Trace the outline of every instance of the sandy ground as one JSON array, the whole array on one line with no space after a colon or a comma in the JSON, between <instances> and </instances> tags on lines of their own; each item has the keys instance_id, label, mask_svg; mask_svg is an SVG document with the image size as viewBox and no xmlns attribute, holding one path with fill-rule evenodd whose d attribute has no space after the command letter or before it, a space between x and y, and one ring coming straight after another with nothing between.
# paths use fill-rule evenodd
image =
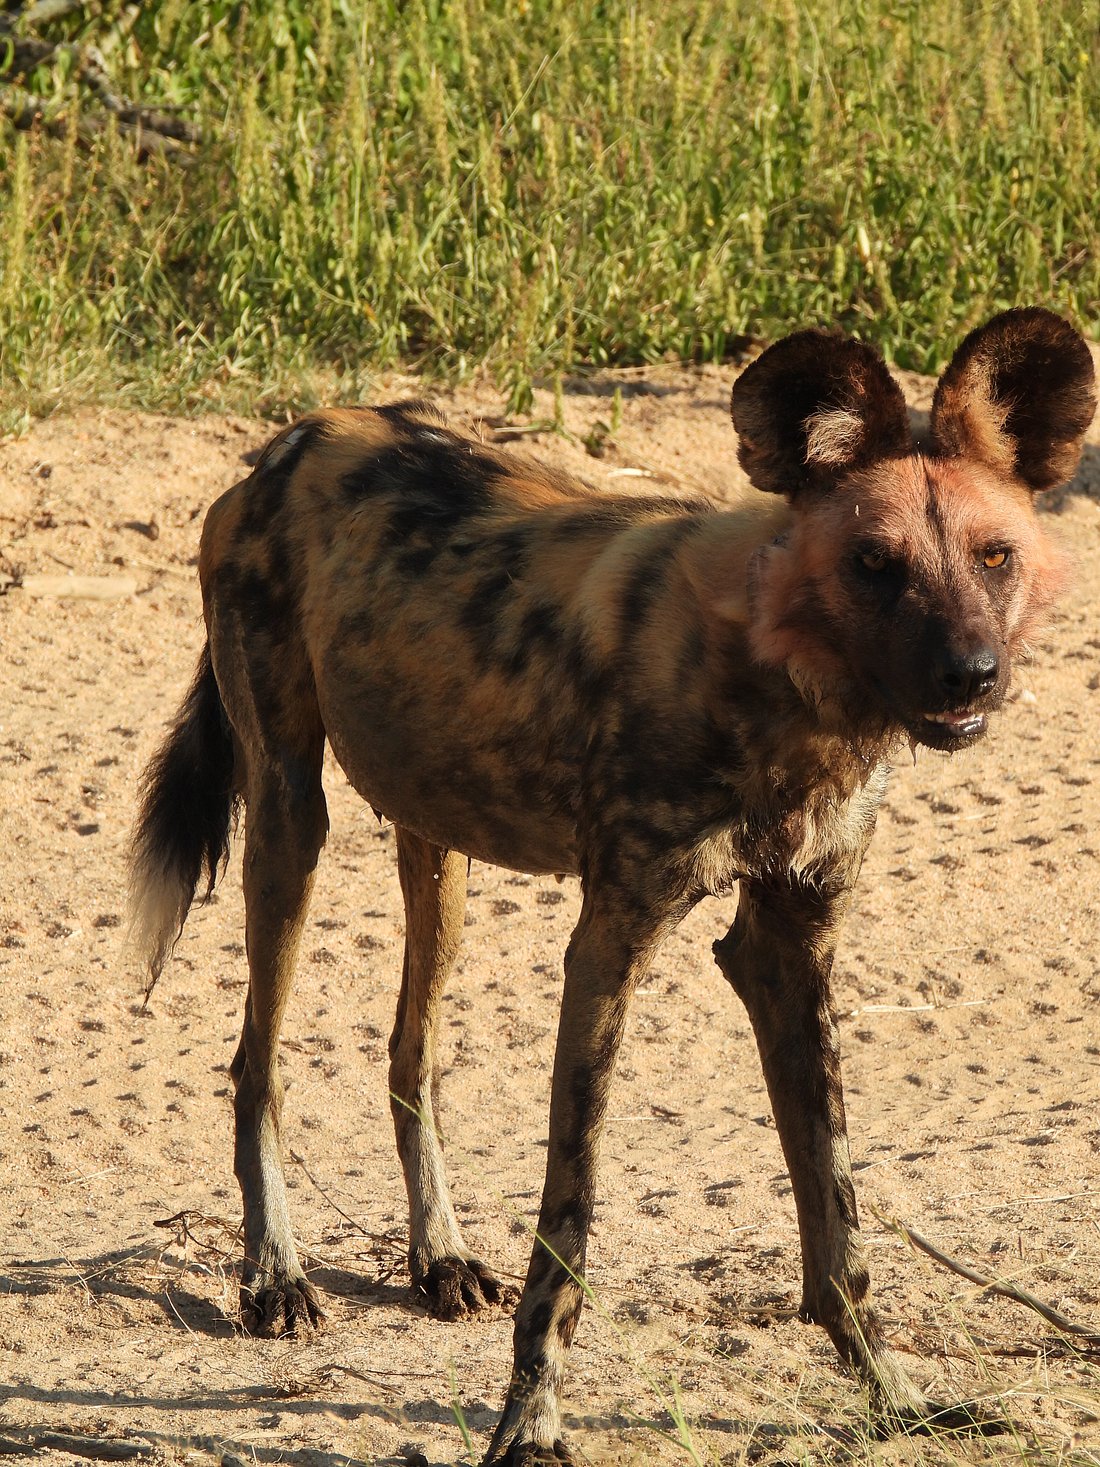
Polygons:
<instances>
[{"instance_id":1,"label":"sandy ground","mask_svg":"<svg viewBox=\"0 0 1100 1467\"><path fill-rule=\"evenodd\" d=\"M430 1319L406 1287L404 1196L387 1107L385 1053L399 978L402 921L391 839L330 764L325 777L332 823L283 1040L287 1160L296 1228L331 1309L328 1329L314 1341L253 1342L235 1324L236 1193L227 1074L246 990L238 852L214 902L196 913L146 1012L139 973L123 954L123 860L136 780L189 681L202 636L194 560L203 512L271 429L241 420L184 421L95 411L46 422L0 449L0 569L17 580L0 600L3 678L0 705L0 1450L61 1461L125 1438L163 1461L337 1464L474 1461L487 1441L508 1375L511 1331L506 1311L451 1326ZM1096 429L1079 478L1048 507L1051 528L1073 547L1078 575L1010 704L981 748L951 760L930 753L896 771L838 960L836 980L857 1185L880 1304L917 1377L948 1398L999 1389L1021 1433L986 1445L861 1444L864 1403L820 1332L795 1321L800 1262L793 1205L746 1017L711 962L710 943L731 921L731 903L705 903L669 943L635 1004L612 1100L589 1268L597 1306L587 1307L573 1354L567 1404L569 1431L595 1463L688 1462L667 1408L678 1399L701 1461L1100 1461L1100 1361L1068 1351L1037 1314L980 1292L912 1252L877 1216L900 1218L979 1270L1018 1282L1079 1322L1100 1324L1100 439ZM469 1241L507 1275L523 1275L541 1184L561 956L579 905L578 887L474 866L465 952L446 1004L444 1118L456 1203ZM697 487L728 498L740 484L726 409L730 373L666 369L577 384L564 405L571 434L525 434L524 446L606 485ZM96 601L31 595L20 575L133 577L136 591ZM600 458L578 441L610 417L614 384L624 390L622 425ZM492 393L469 391L444 400L457 418L501 413ZM929 383L909 381L913 402L928 404Z\"/></svg>"}]
</instances>

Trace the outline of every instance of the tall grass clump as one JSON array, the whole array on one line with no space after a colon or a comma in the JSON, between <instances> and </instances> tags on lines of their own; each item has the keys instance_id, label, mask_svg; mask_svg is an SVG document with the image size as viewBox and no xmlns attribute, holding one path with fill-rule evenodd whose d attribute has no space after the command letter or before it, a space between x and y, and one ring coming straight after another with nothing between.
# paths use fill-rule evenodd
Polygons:
<instances>
[{"instance_id":1,"label":"tall grass clump","mask_svg":"<svg viewBox=\"0 0 1100 1467\"><path fill-rule=\"evenodd\" d=\"M0 412L39 411L58 401L99 395L156 407L304 402L318 381L331 396L356 396L369 373L397 363L458 376L486 366L520 398L533 376L572 366L722 358L745 334L770 339L803 322L835 322L877 341L898 364L932 371L962 331L997 309L1028 300L1067 311L1094 335L1100 327L1100 51L1081 0L691 0L202 0L133 7L108 1L58 23L49 38L98 44L120 93L199 122L204 141L180 157L138 157L131 134L110 124L91 137L80 122L96 101L58 58L4 93L30 88L42 101L40 122L24 131L0 112Z\"/></svg>"}]
</instances>

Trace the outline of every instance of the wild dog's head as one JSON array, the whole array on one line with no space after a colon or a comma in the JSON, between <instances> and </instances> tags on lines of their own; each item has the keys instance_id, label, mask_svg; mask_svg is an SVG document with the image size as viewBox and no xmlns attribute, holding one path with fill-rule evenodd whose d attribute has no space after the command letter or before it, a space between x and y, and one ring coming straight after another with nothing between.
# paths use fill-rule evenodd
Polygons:
<instances>
[{"instance_id":1,"label":"wild dog's head","mask_svg":"<svg viewBox=\"0 0 1100 1467\"><path fill-rule=\"evenodd\" d=\"M741 463L756 488L788 496L793 510L790 533L756 558L749 633L753 655L766 664L785 666L799 685L840 699L852 722L891 728L936 749L956 749L977 739L1007 692L1011 668L1058 593L1064 575L1061 555L1045 536L1033 509L1033 496L1071 477L1096 404L1092 360L1082 337L1060 317L1037 307L1004 312L965 338L937 386L931 412L929 449L916 450L901 390L876 351L862 343L815 329L794 334L768 349L736 382L731 403Z\"/></svg>"}]
</instances>

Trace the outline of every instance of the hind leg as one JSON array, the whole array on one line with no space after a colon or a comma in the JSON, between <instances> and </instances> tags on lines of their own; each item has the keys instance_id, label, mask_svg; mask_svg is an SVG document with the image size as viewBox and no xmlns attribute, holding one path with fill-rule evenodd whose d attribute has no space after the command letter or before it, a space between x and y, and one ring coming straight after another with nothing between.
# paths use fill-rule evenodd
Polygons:
<instances>
[{"instance_id":1,"label":"hind leg","mask_svg":"<svg viewBox=\"0 0 1100 1467\"><path fill-rule=\"evenodd\" d=\"M406 909L406 936L402 984L391 1042L390 1093L397 1143L408 1192L410 1215L410 1269L414 1286L426 1296L435 1314L451 1320L500 1300L503 1291L499 1280L464 1247L449 1194L434 1103L438 1079L436 1051L442 995L459 948L465 907L467 858L455 852L444 851L399 826L396 833L399 875Z\"/></svg>"},{"instance_id":2,"label":"hind leg","mask_svg":"<svg viewBox=\"0 0 1100 1467\"><path fill-rule=\"evenodd\" d=\"M235 1172L241 1188L244 1210L244 1262L241 1284L241 1318L249 1332L272 1337L317 1325L323 1317L316 1292L303 1275L292 1235L280 1146L280 1117L283 1095L277 1056L279 1030L291 986L300 938L312 889L317 858L327 831L326 807L320 781L322 744L318 738L307 761L266 762L248 780L244 883L250 985L241 1040L230 1071L235 1085Z\"/></svg>"}]
</instances>

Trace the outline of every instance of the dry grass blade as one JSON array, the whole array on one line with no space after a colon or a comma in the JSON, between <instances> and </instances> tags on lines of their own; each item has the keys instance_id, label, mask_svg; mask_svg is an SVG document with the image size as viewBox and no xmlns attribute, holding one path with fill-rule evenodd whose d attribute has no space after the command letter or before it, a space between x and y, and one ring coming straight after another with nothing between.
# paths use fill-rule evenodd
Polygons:
<instances>
[{"instance_id":1,"label":"dry grass blade","mask_svg":"<svg viewBox=\"0 0 1100 1467\"><path fill-rule=\"evenodd\" d=\"M1059 1330L1072 1336L1088 1348L1100 1348L1100 1332L1071 1320L1034 1295L1014 1284L987 1276L955 1259L898 1220L889 1218L872 1206L871 1211L878 1220L915 1250L921 1251L944 1267L978 1286L984 1291L1011 1299L1034 1311Z\"/></svg>"}]
</instances>

